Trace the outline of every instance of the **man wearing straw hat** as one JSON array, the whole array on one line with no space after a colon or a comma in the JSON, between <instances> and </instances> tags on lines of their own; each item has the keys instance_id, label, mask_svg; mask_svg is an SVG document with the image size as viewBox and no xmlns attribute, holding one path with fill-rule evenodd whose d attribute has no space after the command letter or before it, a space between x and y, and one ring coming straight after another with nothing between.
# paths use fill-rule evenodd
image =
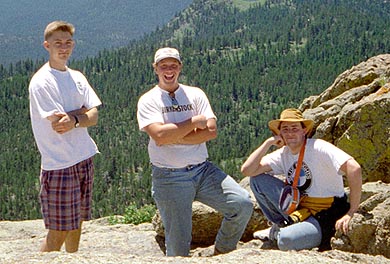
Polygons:
<instances>
[{"instance_id":1,"label":"man wearing straw hat","mask_svg":"<svg viewBox=\"0 0 390 264\"><path fill-rule=\"evenodd\" d=\"M251 188L263 213L272 224L270 228L255 232L254 237L263 240L268 240L276 244L280 250L298 250L318 247L322 250L330 249L330 238L334 235L336 230L347 234L349 227L349 222L358 208L360 202L362 181L360 165L349 155L332 144L320 139L313 139L307 138L311 131L314 124L313 120L304 119L301 112L296 109L286 109L281 114L280 119L269 121L269 127L274 135L263 142L249 157L242 166L241 171L245 176L250 176ZM292 196L286 195L281 195L284 191L286 185L293 185L295 175L297 180L297 187L300 198L296 209L288 212L283 209L284 199ZM350 190L349 203L344 191L343 176L346 176ZM286 177L285 181L279 179L273 175L282 175ZM267 154L272 146L279 147L274 151Z\"/></svg>"}]
</instances>

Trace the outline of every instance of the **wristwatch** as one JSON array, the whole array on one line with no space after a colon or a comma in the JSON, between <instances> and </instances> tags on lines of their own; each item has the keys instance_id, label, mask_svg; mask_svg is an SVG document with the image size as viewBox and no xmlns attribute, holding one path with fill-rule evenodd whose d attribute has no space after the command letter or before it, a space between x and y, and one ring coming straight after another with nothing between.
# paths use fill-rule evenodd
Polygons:
<instances>
[{"instance_id":1,"label":"wristwatch","mask_svg":"<svg viewBox=\"0 0 390 264\"><path fill-rule=\"evenodd\" d=\"M79 120L78 119L76 115L74 115L75 120L75 124L74 127L77 128L80 126Z\"/></svg>"}]
</instances>

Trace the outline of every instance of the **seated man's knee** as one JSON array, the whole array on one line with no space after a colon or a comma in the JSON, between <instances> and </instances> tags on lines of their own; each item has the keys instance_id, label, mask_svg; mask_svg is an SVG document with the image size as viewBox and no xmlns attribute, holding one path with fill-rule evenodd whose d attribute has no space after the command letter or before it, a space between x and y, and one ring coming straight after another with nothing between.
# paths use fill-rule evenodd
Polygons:
<instances>
[{"instance_id":1,"label":"seated man's knee","mask_svg":"<svg viewBox=\"0 0 390 264\"><path fill-rule=\"evenodd\" d=\"M249 178L250 186L252 190L256 190L260 189L263 185L263 182L267 182L270 175L268 174L259 174L261 175L251 177Z\"/></svg>"},{"instance_id":2,"label":"seated man's knee","mask_svg":"<svg viewBox=\"0 0 390 264\"><path fill-rule=\"evenodd\" d=\"M250 177L249 181L251 190L254 192L258 191L258 184L256 178L257 177Z\"/></svg>"}]
</instances>

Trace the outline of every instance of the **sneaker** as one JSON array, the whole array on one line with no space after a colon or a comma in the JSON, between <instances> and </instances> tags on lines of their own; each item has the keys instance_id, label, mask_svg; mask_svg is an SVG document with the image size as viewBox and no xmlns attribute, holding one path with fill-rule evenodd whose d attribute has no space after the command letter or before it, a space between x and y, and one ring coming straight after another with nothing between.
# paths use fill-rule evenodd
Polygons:
<instances>
[{"instance_id":1,"label":"sneaker","mask_svg":"<svg viewBox=\"0 0 390 264\"><path fill-rule=\"evenodd\" d=\"M279 226L277 224L273 224L272 226L266 229L254 232L253 237L257 239L259 239L263 241L275 241L277 240L277 236L280 230Z\"/></svg>"}]
</instances>

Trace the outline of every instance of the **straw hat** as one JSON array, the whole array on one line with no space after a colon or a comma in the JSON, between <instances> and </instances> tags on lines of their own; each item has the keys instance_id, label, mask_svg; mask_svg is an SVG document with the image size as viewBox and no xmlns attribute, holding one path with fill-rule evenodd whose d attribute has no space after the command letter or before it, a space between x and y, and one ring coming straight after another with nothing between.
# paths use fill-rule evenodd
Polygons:
<instances>
[{"instance_id":1,"label":"straw hat","mask_svg":"<svg viewBox=\"0 0 390 264\"><path fill-rule=\"evenodd\" d=\"M313 128L314 124L314 121L309 119L304 119L301 111L297 110L299 109L289 108L291 109L286 109L281 113L280 118L280 119L275 120L271 120L268 124L269 127L271 131L277 135L280 134L280 129L279 131L281 121L282 122L302 122L305 126L307 130L307 134L309 134Z\"/></svg>"}]
</instances>

